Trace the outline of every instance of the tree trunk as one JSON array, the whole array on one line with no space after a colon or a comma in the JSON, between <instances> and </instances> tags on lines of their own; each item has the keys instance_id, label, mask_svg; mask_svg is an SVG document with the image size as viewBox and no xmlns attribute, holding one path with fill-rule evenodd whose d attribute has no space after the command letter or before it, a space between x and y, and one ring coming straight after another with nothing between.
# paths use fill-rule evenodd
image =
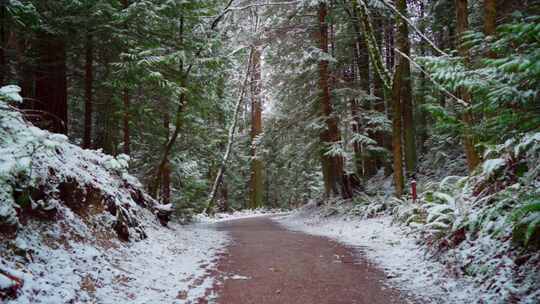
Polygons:
<instances>
[{"instance_id":1,"label":"tree trunk","mask_svg":"<svg viewBox=\"0 0 540 304\"><path fill-rule=\"evenodd\" d=\"M229 212L230 208L229 205L229 201L228 188L227 184L224 179L222 182L221 189L221 196L222 200L221 207L221 212Z\"/></svg>"},{"instance_id":2,"label":"tree trunk","mask_svg":"<svg viewBox=\"0 0 540 304\"><path fill-rule=\"evenodd\" d=\"M349 102L352 120L352 126L351 126L353 134L360 134L361 121L360 121L358 101L356 98L351 98ZM354 157L355 172L358 177L360 177L364 175L362 156L362 149L360 143L354 141L353 145ZM353 63L350 68L350 73L345 73L345 79L350 87L354 87L356 83L356 71L355 64L359 65L358 64L358 52L357 50L358 46L356 41L353 45ZM358 29L357 34L358 35L360 34ZM360 39L359 37L356 38Z\"/></svg>"},{"instance_id":3,"label":"tree trunk","mask_svg":"<svg viewBox=\"0 0 540 304\"><path fill-rule=\"evenodd\" d=\"M469 109L465 109L463 115L462 119L465 126L464 127L463 141L469 172L472 172L480 162L480 158L476 151L474 144L474 138L471 129L473 122L473 116ZM469 53L468 48L461 43L461 38L468 29L468 0L456 0L457 29L458 43L458 49L459 53L464 59L467 65L469 61ZM472 104L470 92L463 88L459 88L459 96L467 103Z\"/></svg>"},{"instance_id":4,"label":"tree trunk","mask_svg":"<svg viewBox=\"0 0 540 304\"><path fill-rule=\"evenodd\" d=\"M395 58L393 49L394 47L394 26L393 22L389 19L386 19L386 21L384 27L384 33L386 50L385 52L386 56L385 60L387 68L391 71L394 69L395 63Z\"/></svg>"},{"instance_id":5,"label":"tree trunk","mask_svg":"<svg viewBox=\"0 0 540 304\"><path fill-rule=\"evenodd\" d=\"M91 148L92 142L92 132L93 100L93 38L91 34L88 34L86 38L86 52L85 75L85 102L84 125L83 148L87 149Z\"/></svg>"},{"instance_id":6,"label":"tree trunk","mask_svg":"<svg viewBox=\"0 0 540 304\"><path fill-rule=\"evenodd\" d=\"M497 4L497 0L484 0L484 32L486 36L491 36L495 35L496 31L496 17L497 9L496 11ZM490 48L487 53L487 56L491 58L495 58L496 56L494 52Z\"/></svg>"},{"instance_id":7,"label":"tree trunk","mask_svg":"<svg viewBox=\"0 0 540 304\"><path fill-rule=\"evenodd\" d=\"M252 210L261 207L263 202L263 165L262 160L257 157L257 140L262 133L262 117L261 74L261 51L260 47L255 47L253 52L251 81L251 151L251 165L250 188L250 201L249 206Z\"/></svg>"},{"instance_id":8,"label":"tree trunk","mask_svg":"<svg viewBox=\"0 0 540 304\"><path fill-rule=\"evenodd\" d=\"M171 192L170 188L171 184L171 171L169 158L167 156L165 163L162 173L161 192L161 200L162 204L168 204L172 201L170 199L171 197ZM163 123L166 134L165 138L168 143L170 134L170 118L168 112L165 112L163 118Z\"/></svg>"},{"instance_id":9,"label":"tree trunk","mask_svg":"<svg viewBox=\"0 0 540 304\"><path fill-rule=\"evenodd\" d=\"M119 110L113 100L114 93L110 87L104 87L96 91L96 99L102 101L95 104L95 120L96 120L94 140L93 144L95 148L101 148L106 154L114 154L115 147L114 144L114 138L118 131L118 124L113 115ZM102 51L99 56L96 56L96 61L97 65L102 66L103 70L101 77L103 79L109 79L111 72L111 67L110 63L112 59L112 54ZM101 59L101 61L97 61L97 57Z\"/></svg>"},{"instance_id":10,"label":"tree trunk","mask_svg":"<svg viewBox=\"0 0 540 304\"><path fill-rule=\"evenodd\" d=\"M393 60L393 53L391 47L394 46L389 45L386 39L384 43L387 48L386 51L386 55L391 54L391 58L386 57L386 62L381 46L382 41L381 36L383 25L381 22L377 23L377 28L378 32L374 29L369 17L368 8L363 0L359 4L357 0L351 0L353 7L358 13L359 20L366 46L369 52L369 59L375 75L375 80L380 81L380 93L382 93L382 99L383 103L382 107L391 108L391 103L392 77L389 71L393 68L387 64L389 64L388 60ZM392 149L390 148L391 141L390 138L383 140L387 144L387 148ZM389 174L389 162L387 162L386 173ZM391 111L386 114L391 115Z\"/></svg>"},{"instance_id":11,"label":"tree trunk","mask_svg":"<svg viewBox=\"0 0 540 304\"><path fill-rule=\"evenodd\" d=\"M357 55L358 75L359 79L360 87L366 94L370 94L370 65L369 52L365 40L361 36L359 32L357 32ZM368 178L372 176L376 173L376 161L373 156L369 154L366 147L361 147L362 152L363 172L363 177ZM368 132L369 137L374 138L375 134L372 132ZM361 123L360 119L357 119L357 123ZM363 105L361 106L357 108L364 108ZM356 13L354 17L357 17Z\"/></svg>"},{"instance_id":12,"label":"tree trunk","mask_svg":"<svg viewBox=\"0 0 540 304\"><path fill-rule=\"evenodd\" d=\"M123 90L122 101L123 99L123 153L129 155L130 153L130 118L130 100L129 91L127 88Z\"/></svg>"},{"instance_id":13,"label":"tree trunk","mask_svg":"<svg viewBox=\"0 0 540 304\"><path fill-rule=\"evenodd\" d=\"M495 0L484 0L484 33L487 35L494 35L496 31L496 13L497 1Z\"/></svg>"},{"instance_id":14,"label":"tree trunk","mask_svg":"<svg viewBox=\"0 0 540 304\"><path fill-rule=\"evenodd\" d=\"M377 73L373 73L373 95L378 98L375 104L375 110L383 114L388 118L390 118L389 113L392 107L388 107L389 102L389 94L385 94L385 89L383 81ZM385 44L384 37L384 16L378 15L375 21L374 28L375 26L375 34L378 48L382 49ZM392 151L392 141L388 133L381 131L374 134L378 145L387 149L389 152ZM392 162L382 155L377 160L377 169L384 167L385 176L389 176L392 171Z\"/></svg>"},{"instance_id":15,"label":"tree trunk","mask_svg":"<svg viewBox=\"0 0 540 304\"><path fill-rule=\"evenodd\" d=\"M323 174L325 189L325 196L328 197L335 195L339 195L342 190L343 184L341 181L343 177L343 161L341 156L326 155L327 145L331 145L339 142L340 138L337 120L333 115L330 92L329 81L329 62L326 60L319 60L319 77L320 101L322 113L321 113L325 120L326 128L320 135L321 143L326 146L321 152ZM319 22L319 46L322 52L328 53L328 26L326 20L328 11L326 3L320 1L318 10Z\"/></svg>"},{"instance_id":16,"label":"tree trunk","mask_svg":"<svg viewBox=\"0 0 540 304\"><path fill-rule=\"evenodd\" d=\"M393 162L393 170L396 196L399 197L403 195L404 185L402 162L402 117L401 100L400 96L402 91L401 88L401 74L402 66L401 62L405 60L401 56L398 59L398 64L395 69L392 93L392 108L393 116L392 123L392 140Z\"/></svg>"},{"instance_id":17,"label":"tree trunk","mask_svg":"<svg viewBox=\"0 0 540 304\"><path fill-rule=\"evenodd\" d=\"M418 84L418 94L416 100L419 108L418 125L419 126L418 139L419 150L423 153L425 149L425 143L428 139L427 124L427 113L422 107L425 103L425 95L428 94L427 89L426 77L424 73L420 73ZM419 28L421 32L425 32L425 27L426 29L424 18L425 13L424 9L424 5L422 2L420 5L420 23ZM426 44L424 40L419 42L419 56L426 56Z\"/></svg>"},{"instance_id":18,"label":"tree trunk","mask_svg":"<svg viewBox=\"0 0 540 304\"><path fill-rule=\"evenodd\" d=\"M130 99L128 87L124 88L122 97L123 103L123 141L124 139L123 148L123 153L129 155L130 153L130 146L131 142L130 137ZM129 6L129 0L122 0L123 5L126 10Z\"/></svg>"},{"instance_id":19,"label":"tree trunk","mask_svg":"<svg viewBox=\"0 0 540 304\"><path fill-rule=\"evenodd\" d=\"M210 193L208 198L207 205L204 212L209 213L213 211L215 199L223 177L228 161L232 148L234 141L234 135L235 135L238 122L238 117L244 97L250 74L251 74L252 60L254 50L252 49L249 55L249 57L243 81L240 88L240 92L235 106L233 117L233 121L229 129L227 146L221 163Z\"/></svg>"},{"instance_id":20,"label":"tree trunk","mask_svg":"<svg viewBox=\"0 0 540 304\"><path fill-rule=\"evenodd\" d=\"M5 54L5 50L7 46L6 38L7 33L6 27L7 27L5 19L6 19L6 10L5 3L1 1L0 6L0 87L5 85L7 66Z\"/></svg>"},{"instance_id":21,"label":"tree trunk","mask_svg":"<svg viewBox=\"0 0 540 304\"><path fill-rule=\"evenodd\" d=\"M416 152L416 128L413 115L414 111L412 98L411 70L409 60L398 60L402 65L400 82L401 90L400 96L403 116L403 133L406 170L408 175L411 176L415 174L417 157ZM397 16L398 31L397 36L397 46L400 51L409 57L410 55L410 43L408 35L408 27L406 21L402 18ZM407 4L406 0L397 0L397 8L402 15L408 16L407 9Z\"/></svg>"},{"instance_id":22,"label":"tree trunk","mask_svg":"<svg viewBox=\"0 0 540 304\"><path fill-rule=\"evenodd\" d=\"M35 97L38 101L35 108L42 118L43 127L51 132L67 134L67 90L66 67L66 59L65 44L62 38L44 33L40 33L38 39L38 50L39 54L38 67L36 71L35 81Z\"/></svg>"}]
</instances>

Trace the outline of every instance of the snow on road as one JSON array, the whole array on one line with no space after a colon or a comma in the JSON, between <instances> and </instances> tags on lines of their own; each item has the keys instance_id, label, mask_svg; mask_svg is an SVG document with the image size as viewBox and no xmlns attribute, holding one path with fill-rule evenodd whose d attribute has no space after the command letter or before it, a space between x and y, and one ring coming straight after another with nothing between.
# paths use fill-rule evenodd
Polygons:
<instances>
[{"instance_id":1,"label":"snow on road","mask_svg":"<svg viewBox=\"0 0 540 304\"><path fill-rule=\"evenodd\" d=\"M250 218L256 217L267 216L285 215L290 213L279 209L266 209L260 208L258 209L254 209L252 210L248 209L236 211L228 213L217 213L213 216L209 216L204 214L199 214L195 216L196 220L197 221L205 223L217 223L225 221Z\"/></svg>"},{"instance_id":2,"label":"snow on road","mask_svg":"<svg viewBox=\"0 0 540 304\"><path fill-rule=\"evenodd\" d=\"M444 266L436 261L428 260L423 249L397 225L391 225L391 217L381 217L369 219L352 219L338 216L326 218L319 216L314 212L301 210L290 215L276 218L279 223L292 230L299 231L315 235L325 236L346 244L357 249L360 254L365 256L385 271L390 283L405 292L422 299L429 303L475 303L479 297L472 283L464 279L457 279L446 275Z\"/></svg>"}]
</instances>

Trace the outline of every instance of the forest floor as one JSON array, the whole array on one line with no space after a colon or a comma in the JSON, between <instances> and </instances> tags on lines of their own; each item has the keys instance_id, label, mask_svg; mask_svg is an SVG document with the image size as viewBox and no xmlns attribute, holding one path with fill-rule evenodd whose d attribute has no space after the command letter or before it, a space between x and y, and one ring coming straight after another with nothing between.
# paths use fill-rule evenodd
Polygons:
<instances>
[{"instance_id":1,"label":"forest floor","mask_svg":"<svg viewBox=\"0 0 540 304\"><path fill-rule=\"evenodd\" d=\"M256 303L260 304L279 303L297 304L304 303L334 304L371 303L416 303L410 297L406 298L396 289L390 287L385 282L387 278L384 272L352 249L327 238L289 230L269 217L255 217L221 222L217 228L228 233L232 240L227 252L223 254L218 265L218 278L213 293L218 295L217 302L221 304L233 304Z\"/></svg>"}]
</instances>

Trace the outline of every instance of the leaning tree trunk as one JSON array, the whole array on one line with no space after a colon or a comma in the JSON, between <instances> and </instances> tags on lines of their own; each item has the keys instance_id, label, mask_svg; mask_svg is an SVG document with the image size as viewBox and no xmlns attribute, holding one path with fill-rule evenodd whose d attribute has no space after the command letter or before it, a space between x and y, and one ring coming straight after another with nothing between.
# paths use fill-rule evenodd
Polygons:
<instances>
[{"instance_id":1,"label":"leaning tree trunk","mask_svg":"<svg viewBox=\"0 0 540 304\"><path fill-rule=\"evenodd\" d=\"M473 117L469 107L464 110L462 117L464 126L463 141L469 172L471 172L477 167L480 162L480 158L475 148L474 139L471 128L473 124ZM457 29L458 45L458 49L460 56L464 58L466 64L469 64L469 51L467 46L461 43L461 39L466 31L468 30L468 0L456 0ZM470 105L472 105L471 97L470 93L464 88L460 88L459 91L460 98Z\"/></svg>"},{"instance_id":2,"label":"leaning tree trunk","mask_svg":"<svg viewBox=\"0 0 540 304\"><path fill-rule=\"evenodd\" d=\"M251 115L251 165L250 188L250 199L249 206L252 210L262 206L263 196L263 162L257 155L257 141L262 132L262 107L261 84L261 51L260 47L255 47L253 51L251 86Z\"/></svg>"},{"instance_id":3,"label":"leaning tree trunk","mask_svg":"<svg viewBox=\"0 0 540 304\"><path fill-rule=\"evenodd\" d=\"M92 127L93 105L93 42L93 38L91 34L87 34L86 41L86 51L85 74L85 102L84 125L83 148L87 149L91 148L92 142Z\"/></svg>"},{"instance_id":4,"label":"leaning tree trunk","mask_svg":"<svg viewBox=\"0 0 540 304\"><path fill-rule=\"evenodd\" d=\"M205 209L205 213L209 213L213 210L217 193L222 181L225 170L232 150L232 146L234 142L234 135L235 135L238 122L238 117L245 94L251 71L254 49L253 51L253 47L250 52L245 73L244 78L240 88L240 92L235 106L233 117L233 121L229 129L228 137L228 141L224 155L217 174L216 176L208 198L207 205Z\"/></svg>"}]
</instances>

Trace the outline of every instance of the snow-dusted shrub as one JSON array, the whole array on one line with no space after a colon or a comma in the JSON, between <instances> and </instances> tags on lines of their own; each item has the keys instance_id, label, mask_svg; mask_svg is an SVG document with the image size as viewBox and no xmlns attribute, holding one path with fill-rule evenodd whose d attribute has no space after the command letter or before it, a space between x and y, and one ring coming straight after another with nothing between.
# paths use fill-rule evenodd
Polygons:
<instances>
[{"instance_id":1,"label":"snow-dusted shrub","mask_svg":"<svg viewBox=\"0 0 540 304\"><path fill-rule=\"evenodd\" d=\"M451 263L461 272L472 277L489 292L484 300L496 303L512 301L532 302L540 297L537 291L540 283L535 270L540 260L540 189L539 171L540 157L540 133L532 132L487 149L484 156L485 160L472 176L455 183L455 188L450 197L443 198L449 206L455 206L458 213L454 213L453 223L436 247L439 258Z\"/></svg>"},{"instance_id":2,"label":"snow-dusted shrub","mask_svg":"<svg viewBox=\"0 0 540 304\"><path fill-rule=\"evenodd\" d=\"M66 135L54 134L40 129L27 122L18 110L10 106L8 102L17 102L21 100L18 87L10 86L0 89L0 225L3 233L14 233L32 219L52 220L65 216L66 208L78 215L87 218L95 215L95 219L103 227L113 228L124 239L133 236L137 238L145 235L143 229L139 224L140 208L154 208L156 202L142 191L140 183L127 172L129 157L122 155L115 157L103 153L99 151L85 150L69 143Z\"/></svg>"}]
</instances>

